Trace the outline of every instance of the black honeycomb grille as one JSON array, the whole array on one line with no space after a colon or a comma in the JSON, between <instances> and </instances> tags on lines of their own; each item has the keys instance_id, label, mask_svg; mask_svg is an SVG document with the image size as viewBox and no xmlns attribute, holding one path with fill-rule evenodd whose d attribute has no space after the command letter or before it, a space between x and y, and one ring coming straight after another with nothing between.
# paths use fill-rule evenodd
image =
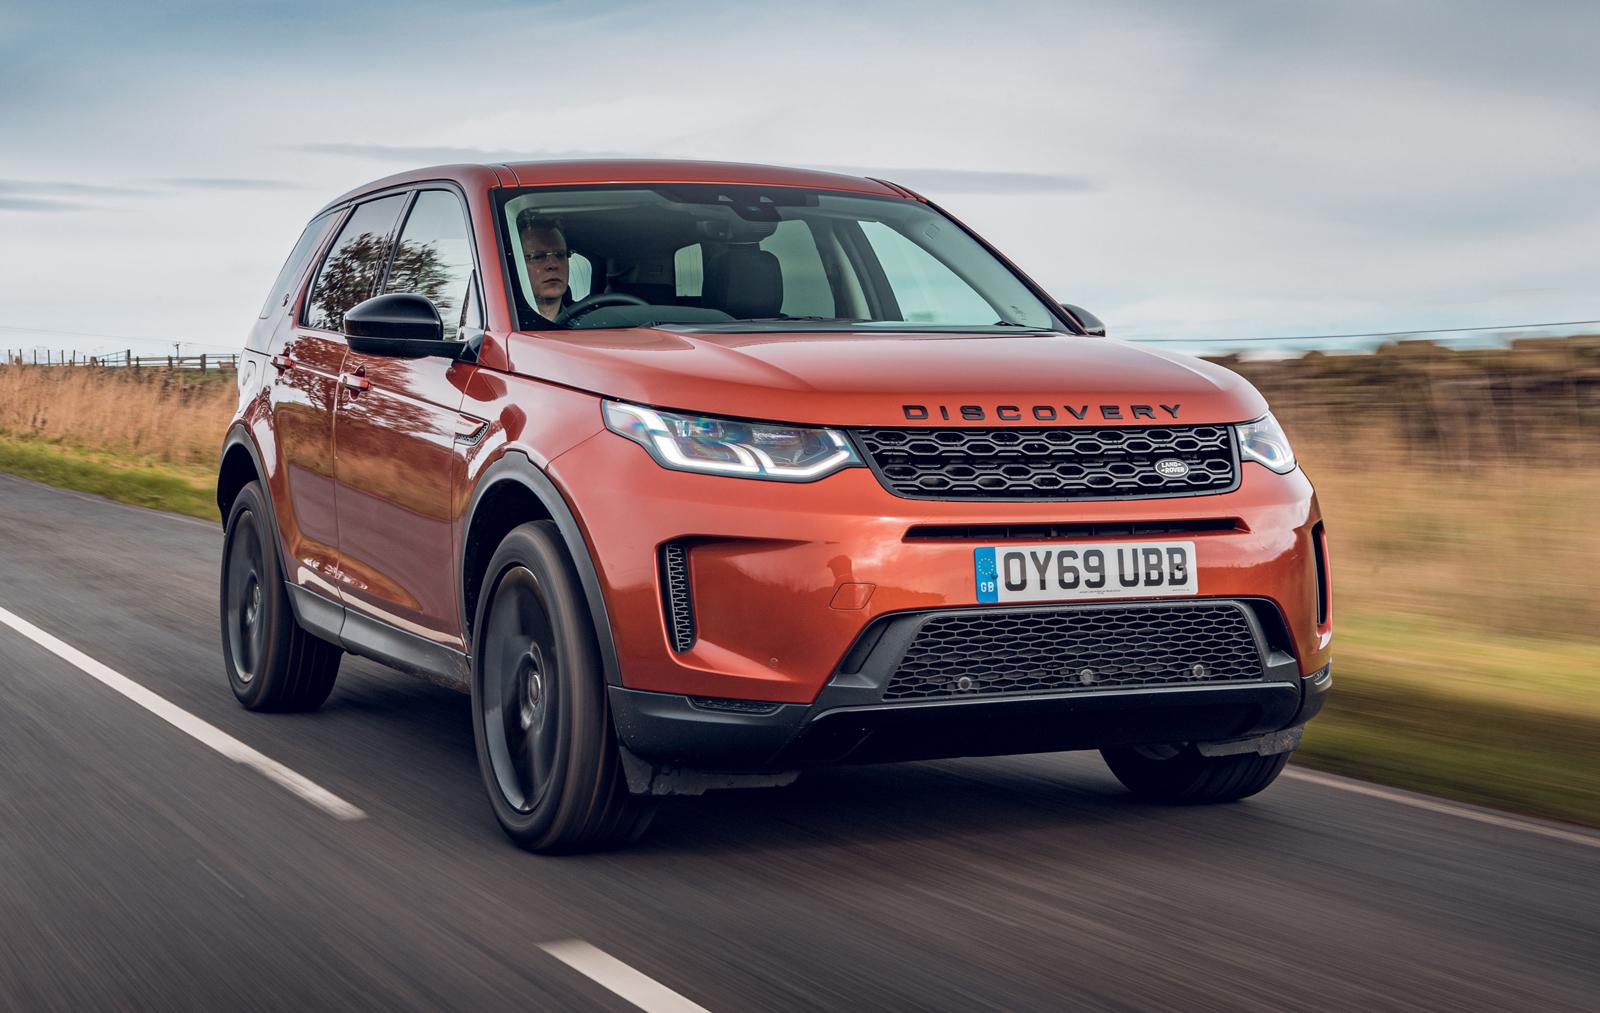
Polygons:
<instances>
[{"instance_id":1,"label":"black honeycomb grille","mask_svg":"<svg viewBox=\"0 0 1600 1013\"><path fill-rule=\"evenodd\" d=\"M1239 469L1230 426L1193 426L1136 428L862 429L853 432L879 480L895 495L912 499L1059 500L1121 499L1223 493L1236 487ZM1157 462L1182 461L1186 469L1164 464L1164 471L1183 470L1182 476L1157 471Z\"/></svg>"},{"instance_id":2,"label":"black honeycomb grille","mask_svg":"<svg viewBox=\"0 0 1600 1013\"><path fill-rule=\"evenodd\" d=\"M1048 610L1006 610L938 615L923 623L891 679L884 699L899 700L986 694L1038 693L1242 682L1262 679L1264 672L1256 640L1243 606L1233 603L1173 605L1078 606Z\"/></svg>"},{"instance_id":3,"label":"black honeycomb grille","mask_svg":"<svg viewBox=\"0 0 1600 1013\"><path fill-rule=\"evenodd\" d=\"M682 542L671 542L662 546L660 563L664 613L668 633L674 649L679 652L687 651L694 645L697 635L686 548Z\"/></svg>"}]
</instances>

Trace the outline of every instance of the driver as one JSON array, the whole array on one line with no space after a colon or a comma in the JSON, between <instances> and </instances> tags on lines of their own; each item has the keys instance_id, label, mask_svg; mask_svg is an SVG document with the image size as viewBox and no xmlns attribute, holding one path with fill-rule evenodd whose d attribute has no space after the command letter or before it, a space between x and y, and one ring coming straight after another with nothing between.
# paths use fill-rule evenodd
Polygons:
<instances>
[{"instance_id":1,"label":"driver","mask_svg":"<svg viewBox=\"0 0 1600 1013\"><path fill-rule=\"evenodd\" d=\"M537 312L546 319L554 320L564 307L571 304L569 288L569 259L572 255L561 228L553 221L530 214L519 217L518 230L529 280L533 293Z\"/></svg>"}]
</instances>

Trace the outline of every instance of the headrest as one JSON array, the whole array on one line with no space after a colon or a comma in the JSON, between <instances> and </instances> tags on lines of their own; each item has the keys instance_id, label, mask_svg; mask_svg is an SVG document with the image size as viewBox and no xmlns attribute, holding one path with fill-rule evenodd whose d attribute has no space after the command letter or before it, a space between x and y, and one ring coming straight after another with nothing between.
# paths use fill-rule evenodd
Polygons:
<instances>
[{"instance_id":1,"label":"headrest","mask_svg":"<svg viewBox=\"0 0 1600 1013\"><path fill-rule=\"evenodd\" d=\"M753 246L731 246L710 259L706 265L703 287L703 304L720 309L739 319L773 317L780 314L783 301L783 286L779 262L776 255Z\"/></svg>"}]
</instances>

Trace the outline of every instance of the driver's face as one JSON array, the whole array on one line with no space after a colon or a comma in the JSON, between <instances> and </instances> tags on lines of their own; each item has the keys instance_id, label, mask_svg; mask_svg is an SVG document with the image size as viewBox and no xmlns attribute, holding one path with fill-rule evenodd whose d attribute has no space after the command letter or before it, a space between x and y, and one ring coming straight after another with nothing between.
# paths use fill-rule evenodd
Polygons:
<instances>
[{"instance_id":1,"label":"driver's face","mask_svg":"<svg viewBox=\"0 0 1600 1013\"><path fill-rule=\"evenodd\" d=\"M538 299L552 301L559 300L567 290L569 277L568 248L560 232L552 230L534 230L524 236L524 255L530 281Z\"/></svg>"}]
</instances>

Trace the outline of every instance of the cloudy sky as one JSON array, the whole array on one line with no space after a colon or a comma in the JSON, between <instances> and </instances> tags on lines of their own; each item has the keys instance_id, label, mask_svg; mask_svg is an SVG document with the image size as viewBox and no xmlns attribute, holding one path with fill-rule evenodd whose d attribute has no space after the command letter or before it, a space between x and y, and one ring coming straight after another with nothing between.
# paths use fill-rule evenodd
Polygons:
<instances>
[{"instance_id":1,"label":"cloudy sky","mask_svg":"<svg viewBox=\"0 0 1600 1013\"><path fill-rule=\"evenodd\" d=\"M304 221L328 199L356 184L418 164L598 154L686 157L849 168L889 176L929 195L992 239L1059 298L1091 307L1123 338L1238 338L1600 319L1600 3L1210 1L903 3L600 2L504 3L88 3L0 0L0 346L155 349L179 340L226 349L239 344Z\"/></svg>"}]
</instances>

